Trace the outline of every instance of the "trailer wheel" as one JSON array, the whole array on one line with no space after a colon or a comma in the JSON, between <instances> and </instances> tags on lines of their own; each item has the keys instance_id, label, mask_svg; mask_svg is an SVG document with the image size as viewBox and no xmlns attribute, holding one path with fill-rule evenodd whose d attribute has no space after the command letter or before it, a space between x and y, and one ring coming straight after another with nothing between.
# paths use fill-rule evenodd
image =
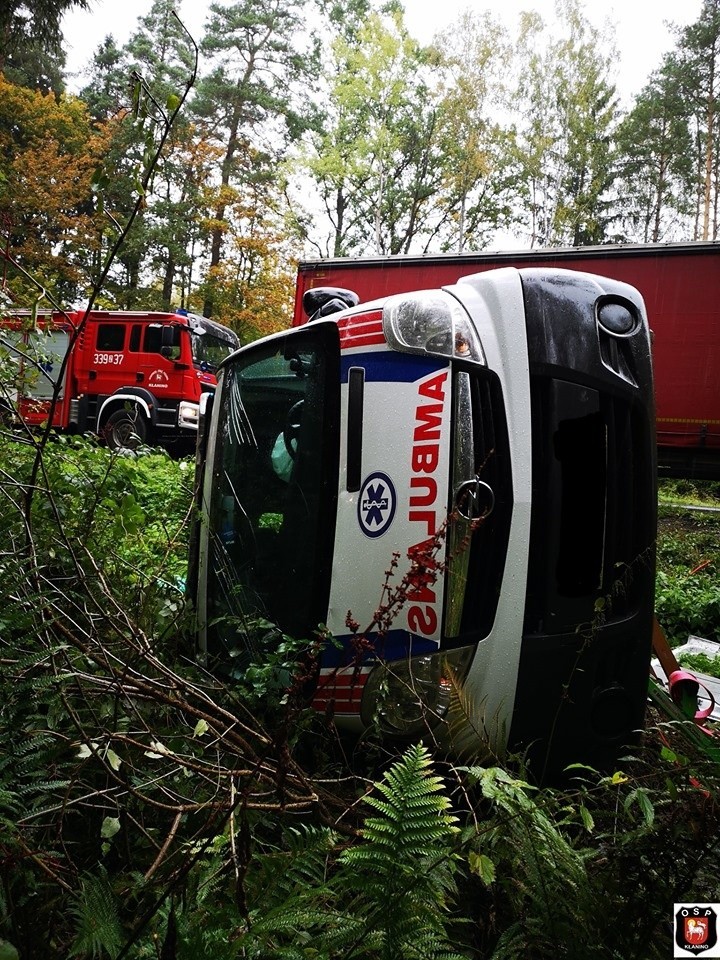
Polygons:
<instances>
[{"instance_id":1,"label":"trailer wheel","mask_svg":"<svg viewBox=\"0 0 720 960\"><path fill-rule=\"evenodd\" d=\"M109 416L103 427L103 435L110 449L116 450L121 449L129 449L133 450L145 443L148 435L148 427L146 419L137 407L131 410L121 409L114 412Z\"/></svg>"}]
</instances>

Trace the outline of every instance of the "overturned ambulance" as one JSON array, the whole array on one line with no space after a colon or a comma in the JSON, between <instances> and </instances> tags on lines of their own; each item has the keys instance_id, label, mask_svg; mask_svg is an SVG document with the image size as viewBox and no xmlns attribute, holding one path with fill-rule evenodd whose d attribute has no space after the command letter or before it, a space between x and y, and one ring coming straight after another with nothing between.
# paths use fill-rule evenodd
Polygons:
<instances>
[{"instance_id":1,"label":"overturned ambulance","mask_svg":"<svg viewBox=\"0 0 720 960\"><path fill-rule=\"evenodd\" d=\"M411 292L360 305L346 290L307 292L312 322L239 349L220 367L218 391L209 405L195 562L199 645L203 656L242 666L262 660L281 633L311 639L326 629L308 699L342 729L359 734L375 723L391 737L442 736L453 691L460 689L466 724L497 753L524 752L538 778L576 761L599 766L613 762L643 724L652 631L656 469L650 344L643 300L633 287L597 276L556 269L506 268L469 276L443 289Z\"/></svg>"}]
</instances>

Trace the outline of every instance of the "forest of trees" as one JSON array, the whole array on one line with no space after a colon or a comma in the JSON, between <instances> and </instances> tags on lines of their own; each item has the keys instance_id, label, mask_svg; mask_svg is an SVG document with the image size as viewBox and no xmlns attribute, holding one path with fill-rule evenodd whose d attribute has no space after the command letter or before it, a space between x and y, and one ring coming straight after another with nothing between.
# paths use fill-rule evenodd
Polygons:
<instances>
[{"instance_id":1,"label":"forest of trees","mask_svg":"<svg viewBox=\"0 0 720 960\"><path fill-rule=\"evenodd\" d=\"M501 233L529 246L717 239L720 219L720 113L716 107L720 73L720 0L704 0L698 21L675 32L675 43L627 109L622 108L612 74L613 37L590 24L580 0L558 0L553 30L535 13L523 14L514 35L486 13L468 13L424 47L407 33L400 0L248 0L210 5L203 36L191 38L173 12L173 0L155 0L124 47L100 35L78 96L67 92L61 26L62 13L85 0L10 0L0 13L0 226L3 251L63 303L82 302L141 188L134 172L148 152L148 129L179 97L198 60L197 78L170 136L130 235L102 292L102 303L123 308L182 306L220 318L248 339L286 324L297 257L461 251L486 247ZM18 271L5 271L1 291L18 303L37 299Z\"/></svg>"},{"instance_id":2,"label":"forest of trees","mask_svg":"<svg viewBox=\"0 0 720 960\"><path fill-rule=\"evenodd\" d=\"M263 648L255 663L212 674L196 658L194 613L185 596L195 496L192 463L149 448L113 451L90 438L37 431L1 418L0 446L0 960L587 960L665 960L679 903L720 903L720 750L694 721L694 697L678 706L653 683L645 730L637 745L606 772L575 764L558 788L531 783L523 757L496 758L481 748L462 756L409 743L401 757L374 727L359 742L338 736L331 714L307 709L306 695L327 630L291 639L260 619ZM527 13L514 37L489 17L469 14L424 48L407 35L400 0L245 0L211 5L203 36L190 37L166 0L154 0L125 47L99 35L80 94L69 94L61 27L63 14L92 0L0 0L0 315L18 305L89 302L117 308L186 307L224 320L247 340L286 323L298 257L471 250L492 244L501 232L531 246L716 239L719 230L716 67L720 50L720 0L705 0L698 22L684 29L635 102L623 110L609 71L611 40L591 26L578 0L558 0L560 32ZM667 536L660 548L656 610L671 636L718 636L717 509L681 523L675 508L689 484L667 490ZM452 697L466 726L479 732L485 711L453 683ZM595 621L580 628L588 645L615 597L597 597ZM0 382L16 383L14 360L7 349L0 358ZM618 574L618 587L650 561L645 551Z\"/></svg>"}]
</instances>

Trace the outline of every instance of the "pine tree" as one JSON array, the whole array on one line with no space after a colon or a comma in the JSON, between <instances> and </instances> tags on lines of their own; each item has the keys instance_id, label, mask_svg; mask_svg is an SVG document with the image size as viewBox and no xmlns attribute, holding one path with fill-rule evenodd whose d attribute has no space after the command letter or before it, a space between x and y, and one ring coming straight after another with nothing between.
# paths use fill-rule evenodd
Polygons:
<instances>
[{"instance_id":1,"label":"pine tree","mask_svg":"<svg viewBox=\"0 0 720 960\"><path fill-rule=\"evenodd\" d=\"M620 238L648 242L686 238L692 212L693 180L693 148L683 101L670 65L666 64L650 78L619 127L617 140L619 160L618 196L624 228Z\"/></svg>"},{"instance_id":2,"label":"pine tree","mask_svg":"<svg viewBox=\"0 0 720 960\"><path fill-rule=\"evenodd\" d=\"M112 37L106 37L94 55L91 80L81 93L96 118L114 122L115 135L105 160L106 178L105 200L112 217L121 224L134 205L138 179L132 172L145 151L152 123L167 114L167 104L177 98L194 67L194 49L174 11L173 0L155 0L147 16L140 19L128 43L119 49ZM118 257L118 268L109 279L106 292L121 307L169 308L176 300L177 274L182 273L181 285L184 297L189 294L190 266L202 215L198 211L199 195L209 174L203 153L186 113L179 116L167 144L164 162L154 180L152 193L135 222L134 227ZM134 122L133 113L138 113L139 95L148 114L145 122Z\"/></svg>"},{"instance_id":3,"label":"pine tree","mask_svg":"<svg viewBox=\"0 0 720 960\"><path fill-rule=\"evenodd\" d=\"M696 219L693 238L705 240L718 238L718 201L719 196L717 139L720 131L718 100L720 93L720 0L704 0L698 21L680 31L678 45L668 63L680 94L684 100L689 125L694 141L696 192Z\"/></svg>"},{"instance_id":4,"label":"pine tree","mask_svg":"<svg viewBox=\"0 0 720 960\"><path fill-rule=\"evenodd\" d=\"M524 170L529 212L527 224L531 245L581 244L603 242L616 212L612 209L612 187L615 175L613 141L618 118L618 103L604 51L609 43L583 16L577 0L559 0L557 10L564 34L546 43L543 35L544 24L537 16L524 18L516 62L521 64L514 109L523 116L518 135L518 157Z\"/></svg>"},{"instance_id":5,"label":"pine tree","mask_svg":"<svg viewBox=\"0 0 720 960\"><path fill-rule=\"evenodd\" d=\"M312 121L309 93L317 75L317 39L307 29L303 0L241 0L227 7L212 3L202 50L211 60L212 68L199 87L196 108L198 116L212 127L214 142L222 145L223 153L219 171L219 182L213 214L209 221L209 281L203 311L208 317L214 312L213 279L222 269L225 241L231 226L227 216L235 200L244 201L243 193L246 186L252 194L261 185L274 179L275 170L287 144L297 139Z\"/></svg>"},{"instance_id":6,"label":"pine tree","mask_svg":"<svg viewBox=\"0 0 720 960\"><path fill-rule=\"evenodd\" d=\"M53 93L57 99L65 92L66 87L64 74L66 61L61 25L63 16L73 8L88 9L88 0L4 0L0 7L0 71L10 83L39 91L44 94Z\"/></svg>"}]
</instances>

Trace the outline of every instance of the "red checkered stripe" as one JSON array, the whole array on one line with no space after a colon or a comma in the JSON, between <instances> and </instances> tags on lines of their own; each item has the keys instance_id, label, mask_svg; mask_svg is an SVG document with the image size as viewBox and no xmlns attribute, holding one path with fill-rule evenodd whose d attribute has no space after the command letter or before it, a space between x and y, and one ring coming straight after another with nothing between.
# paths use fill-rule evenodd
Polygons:
<instances>
[{"instance_id":1,"label":"red checkered stripe","mask_svg":"<svg viewBox=\"0 0 720 960\"><path fill-rule=\"evenodd\" d=\"M373 313L347 317L338 322L338 327L340 338L340 350L346 350L356 348L366 348L372 346L382 345L386 343L382 327L382 313L378 311Z\"/></svg>"},{"instance_id":2,"label":"red checkered stripe","mask_svg":"<svg viewBox=\"0 0 720 960\"><path fill-rule=\"evenodd\" d=\"M324 713L330 706L336 714L359 714L363 691L372 667L362 667L326 668L321 669L316 691L312 703L313 708Z\"/></svg>"}]
</instances>

